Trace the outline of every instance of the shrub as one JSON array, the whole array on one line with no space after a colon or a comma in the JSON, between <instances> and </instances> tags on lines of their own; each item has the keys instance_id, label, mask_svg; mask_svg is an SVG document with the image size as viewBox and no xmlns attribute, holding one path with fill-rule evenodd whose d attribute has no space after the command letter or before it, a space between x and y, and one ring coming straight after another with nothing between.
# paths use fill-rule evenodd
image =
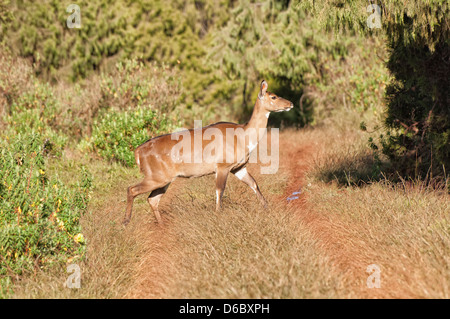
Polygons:
<instances>
[{"instance_id":1,"label":"shrub","mask_svg":"<svg viewBox=\"0 0 450 319\"><path fill-rule=\"evenodd\" d=\"M11 104L20 96L22 92L29 89L30 83L30 78L33 78L32 70L29 64L22 59L14 58L9 54L6 51L2 45L0 48L0 117L4 116L11 113ZM0 129L6 123L0 118Z\"/></svg>"},{"instance_id":2,"label":"shrub","mask_svg":"<svg viewBox=\"0 0 450 319\"><path fill-rule=\"evenodd\" d=\"M60 132L57 119L58 111L57 101L53 96L53 91L51 87L46 84L36 82L33 90L25 92L14 101L11 106L11 112L2 119L8 126L6 133L7 135L26 134L32 130L37 132L46 140L47 146L47 151L57 156L61 155L62 150L67 143L68 137Z\"/></svg>"},{"instance_id":3,"label":"shrub","mask_svg":"<svg viewBox=\"0 0 450 319\"><path fill-rule=\"evenodd\" d=\"M388 67L394 76L386 89L386 96L387 106L385 123L387 128L386 135L380 137L383 153L387 155L395 165L396 169L403 175L424 177L445 176L450 167L450 126L449 109L450 97L449 93L450 81L449 77L450 69L450 55L449 40L450 30L447 17L436 14L440 30L434 36L435 41L433 49L418 35L411 43L405 43L403 38L389 36L390 57L388 63Z\"/></svg>"},{"instance_id":4,"label":"shrub","mask_svg":"<svg viewBox=\"0 0 450 319\"><path fill-rule=\"evenodd\" d=\"M33 74L33 70L25 60L12 57L9 53L3 51L0 56L0 126L7 136L27 133L31 130L38 132L47 142L47 151L50 151L50 145L52 145L52 153L59 155L62 149L67 143L68 138L61 133L62 124L68 116L63 111L62 103L55 94L54 87L37 79Z\"/></svg>"},{"instance_id":5,"label":"shrub","mask_svg":"<svg viewBox=\"0 0 450 319\"><path fill-rule=\"evenodd\" d=\"M166 61L173 66L181 64L189 70L202 63L197 57L203 55L202 41L216 22L221 23L227 19L227 8L232 7L233 1L215 1L211 0L194 2L173 0L174 1L129 1L121 0L113 2L106 0L77 1L80 7L82 28L78 29L69 29L66 25L66 21L70 14L65 11L70 2L52 1L12 1L9 6L4 6L0 0L0 12L8 11L13 18L8 28L4 32L9 44L22 56L32 59L36 62L38 72L49 78L63 78L75 80L83 78L102 68L108 68L118 59L136 57L141 57L147 61Z\"/></svg>"},{"instance_id":6,"label":"shrub","mask_svg":"<svg viewBox=\"0 0 450 319\"><path fill-rule=\"evenodd\" d=\"M109 160L115 160L127 166L132 166L135 162L133 150L138 146L153 136L159 135L172 129L173 125L164 114L162 115L153 110L151 106L141 107L134 110L120 111L113 111L109 112L100 118L94 125L91 142L91 146L94 151L102 157Z\"/></svg>"},{"instance_id":7,"label":"shrub","mask_svg":"<svg viewBox=\"0 0 450 319\"><path fill-rule=\"evenodd\" d=\"M6 285L11 282L11 276L20 274L35 267L45 268L66 261L70 258L76 257L82 257L85 249L79 218L86 211L91 187L91 179L89 173L83 168L81 181L72 187L64 184L55 176L47 176L46 170L46 161L47 145L40 134L33 133L19 134L9 142L1 139L0 175L0 276L2 283Z\"/></svg>"},{"instance_id":8,"label":"shrub","mask_svg":"<svg viewBox=\"0 0 450 319\"><path fill-rule=\"evenodd\" d=\"M176 107L180 92L180 84L176 78L175 72L164 65L158 66L155 64L146 64L135 59L126 59L116 64L114 70L108 73L103 73L101 77L101 85L100 83L101 96L98 108L112 108L118 110L123 110L142 106L150 104L154 105L158 111L163 113L172 112Z\"/></svg>"}]
</instances>

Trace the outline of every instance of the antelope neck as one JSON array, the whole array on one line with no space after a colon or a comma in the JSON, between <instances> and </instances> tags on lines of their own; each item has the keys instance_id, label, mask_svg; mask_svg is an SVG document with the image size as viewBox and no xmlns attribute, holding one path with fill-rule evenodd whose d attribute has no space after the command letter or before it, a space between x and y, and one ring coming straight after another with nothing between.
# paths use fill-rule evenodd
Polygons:
<instances>
[{"instance_id":1,"label":"antelope neck","mask_svg":"<svg viewBox=\"0 0 450 319\"><path fill-rule=\"evenodd\" d=\"M248 127L249 128L256 129L257 134L259 134L259 129L261 128L265 128L267 127L268 119L267 115L268 111L264 109L261 102L259 98L258 98L256 102L253 110L252 115L248 123L243 126L246 131Z\"/></svg>"}]
</instances>

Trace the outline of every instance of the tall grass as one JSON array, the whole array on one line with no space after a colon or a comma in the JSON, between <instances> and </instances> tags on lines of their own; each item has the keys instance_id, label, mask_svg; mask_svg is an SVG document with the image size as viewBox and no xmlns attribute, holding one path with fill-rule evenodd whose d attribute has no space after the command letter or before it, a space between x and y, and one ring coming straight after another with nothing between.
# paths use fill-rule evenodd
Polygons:
<instances>
[{"instance_id":1,"label":"tall grass","mask_svg":"<svg viewBox=\"0 0 450 319\"><path fill-rule=\"evenodd\" d=\"M216 213L214 209L214 181L212 176L186 180L176 180L169 188L160 205L166 225L158 227L144 195L136 199L132 221L125 229L120 224L124 214L126 187L141 178L137 168L127 168L114 163L106 165L103 161L79 154L63 163L54 163L52 170L71 171L79 163L87 164L94 177L93 196L87 212L81 220L87 244L87 259L80 263L82 274L82 289L67 289L63 285L68 275L65 268L24 278L21 285L15 288L15 297L154 298L327 298L405 297L448 298L449 264L449 216L448 195L425 187L421 184L394 184L385 180L373 180L360 184L320 181L320 171L326 168L327 161L357 157L358 152L364 152L364 135L347 132L344 139L336 139L332 146L326 143L344 132L330 127L296 132L290 131L281 136L282 140L297 141L306 146L312 142L314 155L308 163L299 163L309 171L301 188L306 200L305 206L286 205L285 191L289 183L296 182L283 165L277 176L258 175L254 166L249 168L270 204L270 210L263 210L252 191L233 176L229 177L224 198L223 211ZM369 290L366 286L366 268L371 263L381 267L381 289ZM343 147L349 144L359 145L356 141L362 141L360 147ZM282 149L281 164L287 162Z\"/></svg>"},{"instance_id":2,"label":"tall grass","mask_svg":"<svg viewBox=\"0 0 450 319\"><path fill-rule=\"evenodd\" d=\"M357 245L360 255L355 258L381 266L382 271L381 283L386 297L449 298L450 268L450 199L445 183L430 185L429 181L395 179L391 180L382 171L376 176L372 175L376 164L364 144L360 133L343 132L335 128L329 128L326 135L319 131L311 132L309 137L325 146L315 157L307 179L310 186L307 190L309 202L318 216L325 216L345 229L345 235L353 239L351 245ZM332 135L336 137L331 144L326 137Z\"/></svg>"},{"instance_id":3,"label":"tall grass","mask_svg":"<svg viewBox=\"0 0 450 319\"><path fill-rule=\"evenodd\" d=\"M123 119L121 108L133 109L145 104L148 112L139 111L140 119L150 119L142 125L141 142L149 138L147 129L165 129L155 118L165 118L161 113L174 109L177 86L169 70L130 61L118 64L116 73L103 74L104 83L98 83L96 77L87 80L85 84L68 87L64 84L56 86L43 82L33 75L31 66L25 61L13 58L6 52L1 51L0 56L0 75L0 122L3 129L0 135L1 156L0 163L0 279L2 286L0 297L9 297L14 291L18 295L49 297L74 295L65 290L61 278L68 277L64 268L66 262L77 262L84 266L83 257L86 251L86 238L96 231L88 227L98 220L89 221L87 217L85 229L81 220L87 209L91 179L81 162L90 167L96 167L90 162L91 152L86 152L84 160L76 151L77 143L81 139L80 149L85 147L94 121L104 116L106 110L115 110L119 119ZM127 143L111 153L119 157L133 154ZM108 236L107 241L98 240L108 247L118 229L108 229L103 235ZM119 128L122 134L123 129L132 130L136 128L125 121ZM90 290L86 296L116 295ZM155 108L149 106L150 101L159 102ZM111 271L113 279L120 267ZM172 114L167 123L176 118L176 114ZM94 240L88 247L97 247ZM99 243L99 250L108 248ZM129 143L140 143L135 138ZM95 176L100 182L104 176ZM29 292L22 291L20 287L27 288ZM114 172L121 172L120 168L116 167ZM79 182L80 168L83 173ZM104 169L110 164L102 163ZM112 277L106 276L106 282ZM116 139L111 142L115 146Z\"/></svg>"},{"instance_id":4,"label":"tall grass","mask_svg":"<svg viewBox=\"0 0 450 319\"><path fill-rule=\"evenodd\" d=\"M162 201L163 209L170 212L167 228L163 229L165 234L157 237L162 243L149 242L150 246L157 248L148 256L148 269L144 260L140 273L154 273L155 277L145 280L137 280L139 290L130 292L131 297L144 296L170 298L330 298L342 296L343 287L339 274L326 256L322 254L319 247L309 231L297 218L294 210L287 208L284 198L280 199L275 190L271 189L271 184L286 185L286 180L283 176L279 179L273 177L259 178L262 191L266 194L272 203L270 210L264 210L259 204L253 192L234 177L229 177L223 203L224 211L214 212L214 182L212 176L187 181L180 187L169 188L168 192L175 191L167 201ZM155 258L163 258L160 267L169 268L170 276L164 276L166 269L157 269L158 263L151 262ZM155 287L154 281L158 283L154 289L145 289L148 285Z\"/></svg>"}]
</instances>

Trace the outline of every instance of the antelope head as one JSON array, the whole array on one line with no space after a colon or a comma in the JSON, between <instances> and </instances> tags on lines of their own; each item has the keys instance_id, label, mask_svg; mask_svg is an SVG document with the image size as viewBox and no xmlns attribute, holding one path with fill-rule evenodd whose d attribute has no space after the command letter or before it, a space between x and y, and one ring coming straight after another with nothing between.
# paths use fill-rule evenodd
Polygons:
<instances>
[{"instance_id":1,"label":"antelope head","mask_svg":"<svg viewBox=\"0 0 450 319\"><path fill-rule=\"evenodd\" d=\"M273 93L267 91L268 87L267 83L264 79L261 83L260 90L258 97L260 104L264 109L265 111L270 112L277 112L288 111L293 108L293 103L285 99L280 97Z\"/></svg>"}]
</instances>

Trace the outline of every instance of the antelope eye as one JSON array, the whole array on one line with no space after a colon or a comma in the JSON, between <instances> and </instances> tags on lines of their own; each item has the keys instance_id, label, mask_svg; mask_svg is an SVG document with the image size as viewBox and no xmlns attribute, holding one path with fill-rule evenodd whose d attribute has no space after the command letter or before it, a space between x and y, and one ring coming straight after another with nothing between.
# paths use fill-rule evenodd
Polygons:
<instances>
[{"instance_id":1,"label":"antelope eye","mask_svg":"<svg viewBox=\"0 0 450 319\"><path fill-rule=\"evenodd\" d=\"M278 97L275 96L272 96L271 99L274 100Z\"/></svg>"}]
</instances>

